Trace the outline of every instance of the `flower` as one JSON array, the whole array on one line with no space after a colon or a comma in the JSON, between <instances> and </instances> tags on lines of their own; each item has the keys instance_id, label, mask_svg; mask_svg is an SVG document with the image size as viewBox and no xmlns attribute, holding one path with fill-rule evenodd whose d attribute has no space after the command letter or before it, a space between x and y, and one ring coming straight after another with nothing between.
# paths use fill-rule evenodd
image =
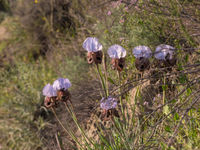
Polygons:
<instances>
[{"instance_id":1,"label":"flower","mask_svg":"<svg viewBox=\"0 0 200 150\"><path fill-rule=\"evenodd\" d=\"M94 64L101 64L102 60L102 56L103 56L101 49L102 51L102 46L99 42L97 38L93 37L88 37L83 43L83 47L87 52L88 50L87 59L88 63L91 64L94 62L96 63Z\"/></svg>"},{"instance_id":2,"label":"flower","mask_svg":"<svg viewBox=\"0 0 200 150\"><path fill-rule=\"evenodd\" d=\"M152 56L152 52L150 48L146 46L138 46L134 48L132 52L133 52L133 54L136 58L145 57L143 58L148 58Z\"/></svg>"},{"instance_id":3,"label":"flower","mask_svg":"<svg viewBox=\"0 0 200 150\"><path fill-rule=\"evenodd\" d=\"M142 72L145 71L145 70L150 68L150 63L149 58L151 57L152 53L150 48L146 46L138 46L133 49L133 54L136 58L135 63L136 68L140 71Z\"/></svg>"},{"instance_id":4,"label":"flower","mask_svg":"<svg viewBox=\"0 0 200 150\"><path fill-rule=\"evenodd\" d=\"M51 106L55 105L55 100L57 95L56 91L53 87L53 86L48 83L43 89L43 95L45 96L44 105L48 108L53 107Z\"/></svg>"},{"instance_id":5,"label":"flower","mask_svg":"<svg viewBox=\"0 0 200 150\"><path fill-rule=\"evenodd\" d=\"M57 96L56 91L53 87L53 86L48 83L43 89L43 95L49 97L53 97Z\"/></svg>"},{"instance_id":6,"label":"flower","mask_svg":"<svg viewBox=\"0 0 200 150\"><path fill-rule=\"evenodd\" d=\"M66 102L69 100L71 102L70 100L71 96L70 92L68 90L69 87L71 87L71 83L70 83L69 79L65 78L58 78L58 79L54 81L53 86L54 90L55 89L57 93L57 100L60 100Z\"/></svg>"},{"instance_id":7,"label":"flower","mask_svg":"<svg viewBox=\"0 0 200 150\"><path fill-rule=\"evenodd\" d=\"M116 45L113 45L109 48L107 54L108 52L109 57L113 58L112 59L111 63L113 68L113 69L117 69L118 71L122 71L124 67L125 63L126 50L122 47L120 45L114 44Z\"/></svg>"},{"instance_id":8,"label":"flower","mask_svg":"<svg viewBox=\"0 0 200 150\"><path fill-rule=\"evenodd\" d=\"M61 90L65 90L69 88L70 86L71 88L71 84L69 80L70 79L64 78L58 78L58 79L54 81L53 86L54 90L56 91Z\"/></svg>"},{"instance_id":9,"label":"flower","mask_svg":"<svg viewBox=\"0 0 200 150\"><path fill-rule=\"evenodd\" d=\"M108 99L102 98L100 102L100 107L105 110L107 110L111 109L116 108L117 104L117 102L115 98L110 97L106 98Z\"/></svg>"},{"instance_id":10,"label":"flower","mask_svg":"<svg viewBox=\"0 0 200 150\"><path fill-rule=\"evenodd\" d=\"M120 45L114 44L116 45L112 45L108 50L108 53L109 57L114 58L121 59L119 58L124 58L126 55L126 50L122 47Z\"/></svg>"},{"instance_id":11,"label":"flower","mask_svg":"<svg viewBox=\"0 0 200 150\"><path fill-rule=\"evenodd\" d=\"M83 43L83 45L82 45L85 50L89 52L96 52L102 50L102 46L99 42L97 38L93 37L90 37L86 38L86 39Z\"/></svg>"},{"instance_id":12,"label":"flower","mask_svg":"<svg viewBox=\"0 0 200 150\"><path fill-rule=\"evenodd\" d=\"M154 57L159 60L164 60L169 59L169 60L173 59L173 55L174 55L175 48L169 45L161 44L162 45L158 45L156 48L155 52Z\"/></svg>"},{"instance_id":13,"label":"flower","mask_svg":"<svg viewBox=\"0 0 200 150\"><path fill-rule=\"evenodd\" d=\"M112 14L111 11L108 11L107 14L109 16Z\"/></svg>"}]
</instances>

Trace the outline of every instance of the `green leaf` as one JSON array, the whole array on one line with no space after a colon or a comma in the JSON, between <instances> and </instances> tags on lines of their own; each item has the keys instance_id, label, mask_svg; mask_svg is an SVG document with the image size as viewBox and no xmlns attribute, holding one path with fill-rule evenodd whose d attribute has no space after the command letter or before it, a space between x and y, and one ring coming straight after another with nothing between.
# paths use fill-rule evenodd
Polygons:
<instances>
[{"instance_id":1,"label":"green leaf","mask_svg":"<svg viewBox=\"0 0 200 150\"><path fill-rule=\"evenodd\" d=\"M165 131L170 132L171 132L170 126L165 126Z\"/></svg>"},{"instance_id":2,"label":"green leaf","mask_svg":"<svg viewBox=\"0 0 200 150\"><path fill-rule=\"evenodd\" d=\"M114 81L109 77L108 76L108 81L113 84L116 85Z\"/></svg>"},{"instance_id":3,"label":"green leaf","mask_svg":"<svg viewBox=\"0 0 200 150\"><path fill-rule=\"evenodd\" d=\"M192 91L189 87L187 90L187 96L190 96L192 92Z\"/></svg>"},{"instance_id":4,"label":"green leaf","mask_svg":"<svg viewBox=\"0 0 200 150\"><path fill-rule=\"evenodd\" d=\"M177 113L175 113L174 118L175 121L179 120L179 114Z\"/></svg>"},{"instance_id":5,"label":"green leaf","mask_svg":"<svg viewBox=\"0 0 200 150\"><path fill-rule=\"evenodd\" d=\"M177 102L176 98L175 100L174 98L171 102L172 104L173 102L173 104Z\"/></svg>"},{"instance_id":6,"label":"green leaf","mask_svg":"<svg viewBox=\"0 0 200 150\"><path fill-rule=\"evenodd\" d=\"M185 61L188 62L189 58L189 55L186 55L185 57Z\"/></svg>"}]
</instances>

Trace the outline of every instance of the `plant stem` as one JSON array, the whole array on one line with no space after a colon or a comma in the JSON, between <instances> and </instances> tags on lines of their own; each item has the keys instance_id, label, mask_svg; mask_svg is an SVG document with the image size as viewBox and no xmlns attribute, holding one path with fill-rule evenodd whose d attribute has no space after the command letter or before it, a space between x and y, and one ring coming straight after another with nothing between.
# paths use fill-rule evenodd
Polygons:
<instances>
[{"instance_id":1,"label":"plant stem","mask_svg":"<svg viewBox=\"0 0 200 150\"><path fill-rule=\"evenodd\" d=\"M86 135L82 128L79 124L76 116L73 110L73 108L68 107L67 103L65 103L65 106L68 111L71 115L72 118L80 131L83 135L85 139L89 141L90 143L94 145L94 144ZM73 107L72 104L71 107Z\"/></svg>"},{"instance_id":2,"label":"plant stem","mask_svg":"<svg viewBox=\"0 0 200 150\"><path fill-rule=\"evenodd\" d=\"M164 75L164 82L163 95L163 106L165 103L165 92L166 94L165 89L166 91L165 87L166 89L165 77Z\"/></svg>"},{"instance_id":3,"label":"plant stem","mask_svg":"<svg viewBox=\"0 0 200 150\"><path fill-rule=\"evenodd\" d=\"M117 71L117 73L119 81L119 88L120 86L119 90L120 98L119 96L120 99L120 103L123 116L124 114L123 105L122 101L121 90L121 75L119 71Z\"/></svg>"},{"instance_id":4,"label":"plant stem","mask_svg":"<svg viewBox=\"0 0 200 150\"><path fill-rule=\"evenodd\" d=\"M105 93L105 97L107 98L108 97L106 88L102 74L98 65L99 64L96 64L97 72L98 70L99 77L101 81L102 87Z\"/></svg>"},{"instance_id":5,"label":"plant stem","mask_svg":"<svg viewBox=\"0 0 200 150\"><path fill-rule=\"evenodd\" d=\"M51 109L53 113L56 118L56 119L64 130L67 134L71 136L76 143L82 148L81 144L80 144L75 136L72 132L71 133L69 129L69 132L64 126L58 117L54 109L55 108L51 108Z\"/></svg>"},{"instance_id":6,"label":"plant stem","mask_svg":"<svg viewBox=\"0 0 200 150\"><path fill-rule=\"evenodd\" d=\"M108 88L109 90L108 85L108 80L107 69L106 60L106 56L104 54L103 59L103 63L105 75L105 82L106 88L107 96L109 96L109 93Z\"/></svg>"}]
</instances>

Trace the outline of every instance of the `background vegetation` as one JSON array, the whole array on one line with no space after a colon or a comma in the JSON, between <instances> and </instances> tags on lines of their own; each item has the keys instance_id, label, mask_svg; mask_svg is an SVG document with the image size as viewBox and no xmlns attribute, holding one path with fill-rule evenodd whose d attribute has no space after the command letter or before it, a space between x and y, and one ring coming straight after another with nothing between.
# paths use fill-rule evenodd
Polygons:
<instances>
[{"instance_id":1,"label":"background vegetation","mask_svg":"<svg viewBox=\"0 0 200 150\"><path fill-rule=\"evenodd\" d=\"M91 105L94 108L96 100L100 100L99 93L99 86L97 86L97 78L93 72L91 67L86 64L85 52L82 48L82 43L86 37L91 36L98 37L104 47L104 53L113 44L121 44L128 52L128 56L126 59L126 70L122 73L124 77L122 82L127 83L132 86L140 85L143 80L134 83L137 72L134 65L134 59L131 53L133 47L140 45L148 45L153 51L157 45L164 43L174 46L177 50L178 61L176 66L175 95L171 96L165 84L162 86L164 93L165 104L159 107L160 109L165 108L160 112L156 110L151 114L144 115L144 120L147 119L144 126L136 119L135 110L131 111L132 116L127 118L122 122L115 121L120 130L113 128L109 140L102 135L100 142L97 142L95 149L200 149L200 115L199 102L200 70L199 66L200 60L199 53L200 55L200 2L197 0L133 0L129 1L124 0L120 1L96 0L92 1L82 0L75 0L71 1L65 0L0 0L0 7L0 93L0 149L26 149L58 149L55 137L51 140L44 132L52 133L51 130L45 130L53 124L54 118L51 113L43 107L43 97L41 91L45 84L52 83L57 77L65 77L69 78L73 85L71 92L75 91L80 100L85 99L89 99L86 94L91 93L92 100ZM68 139L63 135L60 128L55 126L62 149L68 149L67 144L61 144ZM118 82L113 71L109 68L109 76L114 82ZM125 103L131 100L131 94L126 92L125 99ZM132 125L126 126L128 120L132 120ZM59 115L64 120L61 109ZM110 88L114 87L111 82Z\"/></svg>"}]
</instances>

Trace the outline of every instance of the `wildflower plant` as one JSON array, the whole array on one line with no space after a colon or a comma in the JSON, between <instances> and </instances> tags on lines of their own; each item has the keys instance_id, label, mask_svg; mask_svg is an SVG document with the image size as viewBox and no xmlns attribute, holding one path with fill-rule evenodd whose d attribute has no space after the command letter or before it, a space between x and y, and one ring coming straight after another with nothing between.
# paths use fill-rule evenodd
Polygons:
<instances>
[{"instance_id":1,"label":"wildflower plant","mask_svg":"<svg viewBox=\"0 0 200 150\"><path fill-rule=\"evenodd\" d=\"M166 67L172 66L176 64L175 49L175 48L169 45L161 44L162 45L158 45L156 48L154 56L159 62L164 64L165 68Z\"/></svg>"},{"instance_id":2,"label":"wildflower plant","mask_svg":"<svg viewBox=\"0 0 200 150\"><path fill-rule=\"evenodd\" d=\"M65 132L72 137L73 140L82 148L82 147L74 133L75 132L72 132L68 124L66 128L58 117L54 108L54 107L58 101L60 101L64 102L64 104L67 110L70 114L70 115L83 135L86 143L89 141L91 143L93 142L89 139L88 139L79 123L78 124L77 118L74 111L71 99L71 95L69 91L68 90L71 86L71 82L66 78L59 78L53 82L53 85L47 84L43 89L43 95L46 96L44 102L44 103L47 108L51 108L52 111L57 120ZM67 104L68 100L70 102L69 105Z\"/></svg>"},{"instance_id":3,"label":"wildflower plant","mask_svg":"<svg viewBox=\"0 0 200 150\"><path fill-rule=\"evenodd\" d=\"M66 102L69 100L71 102L70 98L71 96L69 90L68 92L68 88L72 87L71 86L71 84L69 80L70 79L64 78L58 78L58 79L54 81L53 86L53 87L57 94L57 100L63 101Z\"/></svg>"},{"instance_id":4,"label":"wildflower plant","mask_svg":"<svg viewBox=\"0 0 200 150\"><path fill-rule=\"evenodd\" d=\"M125 65L125 61L126 51L124 48L119 45L115 44L116 45L113 45L109 48L107 54L108 52L109 57L112 58L111 64L112 64L113 69L115 69L119 71L122 71Z\"/></svg>"},{"instance_id":5,"label":"wildflower plant","mask_svg":"<svg viewBox=\"0 0 200 150\"><path fill-rule=\"evenodd\" d=\"M96 64L101 64L102 60L102 46L99 42L97 38L93 37L88 37L83 43L83 48L88 52L87 55L87 60L89 64L95 63Z\"/></svg>"},{"instance_id":6,"label":"wildflower plant","mask_svg":"<svg viewBox=\"0 0 200 150\"><path fill-rule=\"evenodd\" d=\"M124 69L125 63L126 50L121 46L116 44L114 45L112 45L108 50L108 54L110 58L112 58L111 64L112 64L113 69L117 70L117 74L119 81L119 86L121 86L121 77L120 72ZM123 113L123 110L122 99L120 95L120 102L122 110ZM121 88L119 88L119 93L121 96Z\"/></svg>"},{"instance_id":7,"label":"wildflower plant","mask_svg":"<svg viewBox=\"0 0 200 150\"><path fill-rule=\"evenodd\" d=\"M116 98L115 98L108 96L110 97L106 98L103 97L100 102L100 107L103 111L101 115L101 118L106 121L107 120L112 119L113 115L114 116L118 117L119 116L117 110L116 112L117 102Z\"/></svg>"},{"instance_id":8,"label":"wildflower plant","mask_svg":"<svg viewBox=\"0 0 200 150\"><path fill-rule=\"evenodd\" d=\"M114 109L117 107L117 100L116 99L109 96L107 99L103 97L100 102L100 107L105 110Z\"/></svg>"},{"instance_id":9,"label":"wildflower plant","mask_svg":"<svg viewBox=\"0 0 200 150\"><path fill-rule=\"evenodd\" d=\"M138 46L133 49L133 54L136 58L135 63L136 68L140 71L143 72L145 70L150 68L150 63L149 59L152 55L152 52L150 48L146 46Z\"/></svg>"},{"instance_id":10,"label":"wildflower plant","mask_svg":"<svg viewBox=\"0 0 200 150\"><path fill-rule=\"evenodd\" d=\"M108 90L107 92L108 87L105 86L107 86L106 82L107 84L106 77L103 77L103 75L99 67L99 63L100 64L102 63L103 53L102 51L103 47L102 45L96 37L88 37L83 43L82 47L88 52L87 55L87 60L89 64L95 63L99 77L101 81L102 87L104 91L104 94L107 98L108 94ZM105 71L106 73L106 70Z\"/></svg>"}]
</instances>

